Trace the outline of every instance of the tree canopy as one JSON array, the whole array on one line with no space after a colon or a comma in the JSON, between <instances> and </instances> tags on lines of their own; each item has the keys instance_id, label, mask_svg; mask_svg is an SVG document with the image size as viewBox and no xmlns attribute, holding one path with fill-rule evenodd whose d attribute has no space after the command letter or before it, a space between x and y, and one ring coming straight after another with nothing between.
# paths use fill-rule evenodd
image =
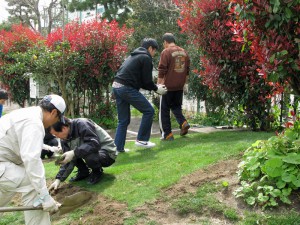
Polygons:
<instances>
[{"instance_id":1,"label":"tree canopy","mask_svg":"<svg viewBox=\"0 0 300 225\"><path fill-rule=\"evenodd\" d=\"M40 0L5 0L9 5L8 11L10 15L9 20L13 23L21 23L30 27L35 30L37 26L37 31L45 36L50 33L52 29L58 25L57 22L62 20L62 15L61 0L50 0L42 4L47 4L42 6Z\"/></svg>"},{"instance_id":2,"label":"tree canopy","mask_svg":"<svg viewBox=\"0 0 300 225\"><path fill-rule=\"evenodd\" d=\"M107 19L110 21L115 20L122 26L125 22L131 10L128 6L128 0L71 0L71 2L66 4L68 9L72 12L76 11L74 10L81 11L90 10L94 10L96 9L98 5L102 5L105 9L103 13L102 18Z\"/></svg>"},{"instance_id":3,"label":"tree canopy","mask_svg":"<svg viewBox=\"0 0 300 225\"><path fill-rule=\"evenodd\" d=\"M116 21L109 22L105 20L98 21L93 20L80 24L73 22L67 24L64 29L57 29L50 33L47 38L44 38L37 33L28 28L21 25L16 26L10 31L1 30L0 37L1 49L0 61L1 65L0 76L1 81L9 86L13 95L13 99L23 107L25 102L29 97L29 77L23 75L29 72L33 78L41 84L46 84L47 92L53 92L62 94L67 103L68 115L87 115L102 119L113 118L113 114L109 90L112 83L115 72L123 61L127 50L127 38L133 31L125 27L120 27Z\"/></svg>"}]
</instances>

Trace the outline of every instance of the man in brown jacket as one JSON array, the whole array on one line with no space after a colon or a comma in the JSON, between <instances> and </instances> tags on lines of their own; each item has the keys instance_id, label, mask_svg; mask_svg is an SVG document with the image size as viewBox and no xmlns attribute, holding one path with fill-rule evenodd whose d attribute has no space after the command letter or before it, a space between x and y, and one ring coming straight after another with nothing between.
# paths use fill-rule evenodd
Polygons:
<instances>
[{"instance_id":1,"label":"man in brown jacket","mask_svg":"<svg viewBox=\"0 0 300 225\"><path fill-rule=\"evenodd\" d=\"M190 127L186 119L182 113L182 108L183 90L186 84L187 84L190 67L190 59L187 53L184 49L180 47L175 44L175 36L171 33L167 33L163 35L163 43L164 49L161 54L158 69L158 83L166 86L168 90L167 94L160 97L160 110L159 117L160 127L162 134L162 140L167 140L171 141L175 139L174 138L172 131L170 119L170 109L175 116L175 117L181 129L180 134L182 136L187 134Z\"/></svg>"}]
</instances>

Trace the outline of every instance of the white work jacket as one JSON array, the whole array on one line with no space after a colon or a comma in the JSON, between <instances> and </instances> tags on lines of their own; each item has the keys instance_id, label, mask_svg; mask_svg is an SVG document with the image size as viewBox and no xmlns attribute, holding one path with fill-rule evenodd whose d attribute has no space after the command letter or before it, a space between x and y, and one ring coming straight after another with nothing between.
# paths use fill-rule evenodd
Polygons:
<instances>
[{"instance_id":1,"label":"white work jacket","mask_svg":"<svg viewBox=\"0 0 300 225\"><path fill-rule=\"evenodd\" d=\"M45 178L45 170L40 156L43 143L43 139L45 135L45 130L43 124L43 116L42 109L39 107L32 107L16 110L1 117L0 122L0 166L2 162L11 162L25 168L25 174L29 179L32 186L39 193L43 193L47 192L47 188Z\"/></svg>"}]
</instances>

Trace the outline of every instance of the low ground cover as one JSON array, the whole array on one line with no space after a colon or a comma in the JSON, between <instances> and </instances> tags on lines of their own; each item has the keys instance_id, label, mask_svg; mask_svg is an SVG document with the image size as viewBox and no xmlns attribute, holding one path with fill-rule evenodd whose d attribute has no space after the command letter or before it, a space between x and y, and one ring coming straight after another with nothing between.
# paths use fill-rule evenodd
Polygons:
<instances>
[{"instance_id":1,"label":"low ground cover","mask_svg":"<svg viewBox=\"0 0 300 225\"><path fill-rule=\"evenodd\" d=\"M262 211L258 208L252 208L248 206L241 200L235 198L231 193L240 185L237 176L237 166L245 149L257 140L269 139L274 133L262 132L238 131L224 131L209 133L192 133L185 137L175 136L175 142L161 142L158 137L152 139L158 146L152 149L140 149L134 146L134 142L129 142L125 145L132 150L128 153L119 155L115 164L105 170L105 174L101 182L94 186L88 186L85 181L72 184L66 182L54 196L58 200L77 191L84 189L92 192L94 196L90 203L64 216L52 215L53 224L111 224L124 224L128 225L139 224L251 224L287 224L299 224L299 209L296 208L298 199L296 195L291 206L284 206L272 211ZM23 213L5 213L1 215L0 224L23 224ZM49 184L52 182L58 169L52 160L45 164Z\"/></svg>"}]
</instances>

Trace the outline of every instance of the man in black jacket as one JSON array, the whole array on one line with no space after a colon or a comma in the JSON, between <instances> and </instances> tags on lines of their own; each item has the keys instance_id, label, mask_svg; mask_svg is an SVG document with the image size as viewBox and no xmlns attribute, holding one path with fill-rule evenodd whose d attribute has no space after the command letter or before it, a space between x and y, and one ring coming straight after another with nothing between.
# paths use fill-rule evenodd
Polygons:
<instances>
[{"instance_id":1,"label":"man in black jacket","mask_svg":"<svg viewBox=\"0 0 300 225\"><path fill-rule=\"evenodd\" d=\"M164 85L156 85L153 81L152 73L153 67L152 58L158 48L158 45L155 39L149 38L143 39L141 47L134 50L121 66L116 75L113 84L113 92L116 98L118 117L118 125L115 137L115 142L118 152L124 152L125 141L126 139L127 128L130 122L130 104L143 114L137 137L135 144L146 148L150 148L155 146L155 143L149 142L153 118L154 114L154 110L152 106L142 93L139 92L139 89L152 90L161 95L165 94L167 90Z\"/></svg>"},{"instance_id":2,"label":"man in black jacket","mask_svg":"<svg viewBox=\"0 0 300 225\"><path fill-rule=\"evenodd\" d=\"M107 167L111 165L115 162L116 154L116 147L113 140L107 132L91 120L84 118L71 119L65 118L65 123L59 122L52 126L50 132L57 137L65 141L65 145L69 148L63 155L64 160L61 163L62 165L54 183L50 186L49 190L56 190L62 181L64 181L70 174L75 166L78 168L78 172L76 176L70 179L71 182L82 180L88 177L88 184L95 184L99 182L103 173L102 167ZM92 171L90 174L90 168Z\"/></svg>"}]
</instances>

